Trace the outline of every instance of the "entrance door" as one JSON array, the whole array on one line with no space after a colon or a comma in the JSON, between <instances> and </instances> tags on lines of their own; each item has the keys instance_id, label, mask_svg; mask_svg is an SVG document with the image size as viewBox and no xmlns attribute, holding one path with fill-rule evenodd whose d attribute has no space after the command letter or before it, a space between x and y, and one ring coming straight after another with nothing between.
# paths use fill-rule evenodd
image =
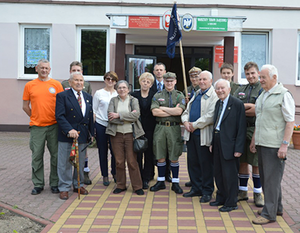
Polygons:
<instances>
[{"instance_id":1,"label":"entrance door","mask_svg":"<svg viewBox=\"0 0 300 233\"><path fill-rule=\"evenodd\" d=\"M176 86L178 90L183 91L184 88L182 67L179 48L178 46L176 47L175 56L172 60L166 54L166 46L135 46L135 55L145 55L154 56L157 58L157 62L161 62L165 64L167 71L174 72L177 76L177 84ZM190 83L188 72L193 66L199 67L203 70L207 70L212 72L213 56L213 47L183 47L184 59L186 75L187 83L189 87ZM150 71L153 72L153 69Z\"/></svg>"},{"instance_id":2,"label":"entrance door","mask_svg":"<svg viewBox=\"0 0 300 233\"><path fill-rule=\"evenodd\" d=\"M152 73L154 66L156 63L156 58L155 56L151 56L131 55L126 55L125 68L126 66L125 74L126 72L126 79L131 86L131 90L133 91L141 89L140 88L139 81L138 81L141 74L145 72L149 72Z\"/></svg>"}]
</instances>

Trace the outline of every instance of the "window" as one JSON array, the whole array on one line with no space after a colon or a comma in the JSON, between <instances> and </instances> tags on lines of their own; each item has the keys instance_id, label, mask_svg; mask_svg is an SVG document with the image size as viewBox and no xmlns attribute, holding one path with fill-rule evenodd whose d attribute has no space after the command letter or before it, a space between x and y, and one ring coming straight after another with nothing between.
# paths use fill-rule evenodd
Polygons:
<instances>
[{"instance_id":1,"label":"window","mask_svg":"<svg viewBox=\"0 0 300 233\"><path fill-rule=\"evenodd\" d=\"M21 53L20 60L21 58L20 65L21 63L20 70L20 74L21 78L35 78L36 76L35 67L40 59L46 59L50 61L51 57L50 50L51 32L51 28L48 26L43 26L39 25L35 26L21 25Z\"/></svg>"},{"instance_id":2,"label":"window","mask_svg":"<svg viewBox=\"0 0 300 233\"><path fill-rule=\"evenodd\" d=\"M245 79L244 68L244 66L247 62L251 61L256 62L260 69L263 65L268 63L269 61L269 42L268 33L266 32L243 32L242 34L241 47L241 58L242 62L241 67L241 74L242 80Z\"/></svg>"},{"instance_id":3,"label":"window","mask_svg":"<svg viewBox=\"0 0 300 233\"><path fill-rule=\"evenodd\" d=\"M300 34L298 34L298 59L297 64L298 68L297 73L296 85L300 85Z\"/></svg>"},{"instance_id":4,"label":"window","mask_svg":"<svg viewBox=\"0 0 300 233\"><path fill-rule=\"evenodd\" d=\"M79 38L78 49L79 56L78 60L80 60L83 64L83 73L86 80L95 81L103 80L104 73L109 70L109 37L107 28L102 28L78 27L78 34Z\"/></svg>"}]
</instances>

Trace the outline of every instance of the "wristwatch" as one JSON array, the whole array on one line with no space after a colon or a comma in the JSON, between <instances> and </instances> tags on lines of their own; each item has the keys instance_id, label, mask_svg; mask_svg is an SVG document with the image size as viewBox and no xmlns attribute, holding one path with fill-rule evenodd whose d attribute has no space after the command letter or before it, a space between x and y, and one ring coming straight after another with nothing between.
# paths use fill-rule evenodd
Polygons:
<instances>
[{"instance_id":1,"label":"wristwatch","mask_svg":"<svg viewBox=\"0 0 300 233\"><path fill-rule=\"evenodd\" d=\"M289 144L288 141L283 140L282 143L282 144L287 145Z\"/></svg>"}]
</instances>

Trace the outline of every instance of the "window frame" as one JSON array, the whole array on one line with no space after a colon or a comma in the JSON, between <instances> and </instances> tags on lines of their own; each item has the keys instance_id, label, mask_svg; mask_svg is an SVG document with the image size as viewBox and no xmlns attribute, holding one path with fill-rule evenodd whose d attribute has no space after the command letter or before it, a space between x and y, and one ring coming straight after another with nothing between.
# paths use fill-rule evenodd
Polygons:
<instances>
[{"instance_id":1,"label":"window frame","mask_svg":"<svg viewBox=\"0 0 300 233\"><path fill-rule=\"evenodd\" d=\"M106 31L106 61L105 72L109 71L110 69L110 27L108 26L77 26L76 31L77 29L77 52L76 56L78 61L81 61L81 40L82 30L97 30ZM84 75L84 79L87 81L104 81L104 74L99 76L91 75Z\"/></svg>"},{"instance_id":2,"label":"window frame","mask_svg":"<svg viewBox=\"0 0 300 233\"><path fill-rule=\"evenodd\" d=\"M297 50L298 54L297 52L296 67L296 71L295 84L296 86L300 86L300 70L299 72L300 66L299 68L300 64L300 31L298 31L297 46Z\"/></svg>"},{"instance_id":3,"label":"window frame","mask_svg":"<svg viewBox=\"0 0 300 233\"><path fill-rule=\"evenodd\" d=\"M270 55L271 47L271 37L272 35L270 30L258 30L252 31L254 30L251 30L247 31L242 31L241 34L240 44L241 56L241 71L239 77L239 83L243 84L247 84L248 82L246 78L244 76L243 78L244 68L244 64L242 64L242 36L245 35L266 35L266 49L265 60L266 60L265 64L269 64L270 63L270 59L271 53ZM260 66L259 69L261 68Z\"/></svg>"},{"instance_id":4,"label":"window frame","mask_svg":"<svg viewBox=\"0 0 300 233\"><path fill-rule=\"evenodd\" d=\"M36 78L37 78L37 74L25 74L24 69L25 62L24 59L25 39L25 29L30 28L44 28L49 29L49 54L49 61L51 66L52 56L52 27L51 25L43 24L20 24L20 28L19 47L20 54L19 57L19 66L18 79L23 80L32 80ZM49 76L51 77L52 72L51 70Z\"/></svg>"}]
</instances>

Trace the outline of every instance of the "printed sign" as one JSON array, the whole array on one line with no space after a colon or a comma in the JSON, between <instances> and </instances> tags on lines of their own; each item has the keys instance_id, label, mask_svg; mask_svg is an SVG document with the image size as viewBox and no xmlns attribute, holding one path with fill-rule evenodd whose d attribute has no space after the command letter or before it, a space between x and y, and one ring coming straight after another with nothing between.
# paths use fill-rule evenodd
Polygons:
<instances>
[{"instance_id":1,"label":"printed sign","mask_svg":"<svg viewBox=\"0 0 300 233\"><path fill-rule=\"evenodd\" d=\"M158 16L129 16L129 28L146 28L159 29L160 27L160 17Z\"/></svg>"},{"instance_id":2,"label":"printed sign","mask_svg":"<svg viewBox=\"0 0 300 233\"><path fill-rule=\"evenodd\" d=\"M228 25L228 18L207 17L197 17L197 25L196 30L207 31L227 31Z\"/></svg>"},{"instance_id":3,"label":"printed sign","mask_svg":"<svg viewBox=\"0 0 300 233\"><path fill-rule=\"evenodd\" d=\"M171 10L169 10L165 12L163 16L162 23L164 25L162 25L165 30L168 31L169 27L170 20L171 16Z\"/></svg>"},{"instance_id":4,"label":"printed sign","mask_svg":"<svg viewBox=\"0 0 300 233\"><path fill-rule=\"evenodd\" d=\"M224 46L215 46L215 62L222 64L223 63L224 55ZM238 47L236 46L234 46L234 63L237 63L238 61Z\"/></svg>"}]
</instances>

